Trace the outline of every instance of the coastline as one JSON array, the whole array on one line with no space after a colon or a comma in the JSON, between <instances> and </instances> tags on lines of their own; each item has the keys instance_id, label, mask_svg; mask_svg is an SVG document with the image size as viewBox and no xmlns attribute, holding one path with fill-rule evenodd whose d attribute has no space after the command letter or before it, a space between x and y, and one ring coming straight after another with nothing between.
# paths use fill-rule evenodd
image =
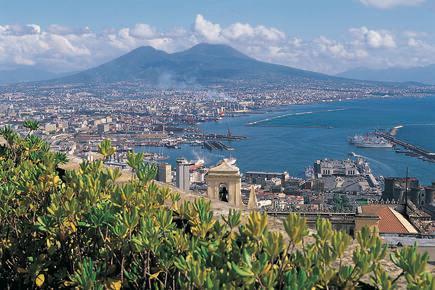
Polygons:
<instances>
[{"instance_id":1,"label":"coastline","mask_svg":"<svg viewBox=\"0 0 435 290\"><path fill-rule=\"evenodd\" d=\"M364 156L368 161L376 175L389 176L404 176L407 165L410 169L410 173L421 179L423 184L431 182L435 176L435 165L424 162L415 158L396 153L390 149L366 149L356 148L348 144L347 138L355 134L378 128L381 123L372 121L371 125L364 120L349 128L342 128L343 121L339 122L333 126L311 126L298 124L270 124L248 125L246 124L268 118L308 111L322 111L329 115L318 116L314 114L300 115L296 118L305 118L310 117L333 119L343 114L352 116L359 108L371 110L375 107L379 108L375 113L380 115L391 114L391 110L400 112L400 117L403 112L413 111L412 106L417 103L435 103L435 96L419 97L390 96L386 97L361 98L342 101L276 106L237 116L226 117L218 121L197 123L201 131L226 134L230 127L232 134L248 136L248 140L230 142L235 151L209 151L199 146L192 146L188 144L183 144L180 149L174 149L146 147L139 148L135 150L161 153L169 157L168 162L174 165L177 157L184 157L191 160L203 159L207 165L212 165L224 158L235 157L242 172L253 171L286 171L297 177L303 177L305 168L311 165L315 160L324 158L341 159L346 159L351 152ZM396 120L386 122L386 126L381 128L390 129L399 125L405 126L398 130L399 136L413 130L409 124L434 123L430 118L424 121L399 118L400 122ZM342 109L344 105L352 108L343 111L330 110L338 107ZM394 107L404 102L404 106ZM284 118L273 120L282 122ZM365 113L363 118L368 118Z\"/></svg>"},{"instance_id":2,"label":"coastline","mask_svg":"<svg viewBox=\"0 0 435 290\"><path fill-rule=\"evenodd\" d=\"M372 125L367 125L365 121L361 121L361 129L357 124L348 128L341 128L341 122L334 128L326 126L316 126L280 124L273 124L253 126L246 125L264 119L282 120L274 118L282 115L295 116L295 110L315 111L311 109L306 110L306 106L324 107L325 103L311 103L309 104L290 105L274 110L270 110L265 113L265 118L260 118L256 115L245 116L201 125L202 130L217 131L225 131L229 127L236 133L248 133L248 140L232 145L237 149L232 154L239 159L239 164L245 171L252 170L288 171L294 175L300 177L304 169L317 159L332 158L345 159L350 152L355 152L367 158L377 175L390 176L404 174L406 166L410 166L417 177L423 176L422 180L427 183L435 176L435 164L430 164L412 157L397 154L392 149L362 149L351 146L347 143L347 138L357 133L362 133L370 127L374 129L379 127L375 120ZM393 97L382 97L340 101L342 102L327 102L326 106L331 107L338 104L351 105L358 108L366 105L372 109L371 105L379 100L383 102L380 107L393 105L397 102L389 102ZM419 97L398 97L393 98L402 101L398 103L405 103L408 110L408 104L414 104L416 99L422 99L431 101L435 96ZM414 124L419 122L409 120L409 122L402 120L398 121L392 120L386 127L380 126L385 129L390 129L400 124L405 132L409 123ZM334 118L336 113L345 113L349 115L353 114L356 109L341 111L324 109L319 111L333 113L323 117ZM260 150L267 157L261 158L254 153ZM293 110L288 114L273 115L286 110ZM316 114L309 114L305 116L313 116ZM277 164L272 167L268 164ZM219 154L225 155L227 153L223 152ZM242 165L245 161L249 164ZM242 152L246 150L251 153ZM384 114L381 110L379 114Z\"/></svg>"}]
</instances>

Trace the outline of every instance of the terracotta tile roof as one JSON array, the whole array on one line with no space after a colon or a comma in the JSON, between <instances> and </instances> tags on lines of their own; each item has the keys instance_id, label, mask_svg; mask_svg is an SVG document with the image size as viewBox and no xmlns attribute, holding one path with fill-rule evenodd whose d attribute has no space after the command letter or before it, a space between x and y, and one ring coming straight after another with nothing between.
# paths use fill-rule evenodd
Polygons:
<instances>
[{"instance_id":1,"label":"terracotta tile roof","mask_svg":"<svg viewBox=\"0 0 435 290\"><path fill-rule=\"evenodd\" d=\"M369 214L376 215L380 218L379 223L379 233L414 233L417 231L412 226L401 214L397 212L393 209L388 206L384 205L366 205L361 207L364 214Z\"/></svg>"}]
</instances>

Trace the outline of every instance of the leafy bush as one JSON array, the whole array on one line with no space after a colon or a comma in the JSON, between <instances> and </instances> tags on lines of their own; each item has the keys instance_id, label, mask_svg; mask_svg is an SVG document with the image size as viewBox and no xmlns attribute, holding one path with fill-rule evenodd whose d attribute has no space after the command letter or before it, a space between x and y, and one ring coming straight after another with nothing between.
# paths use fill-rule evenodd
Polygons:
<instances>
[{"instance_id":1,"label":"leafy bush","mask_svg":"<svg viewBox=\"0 0 435 290\"><path fill-rule=\"evenodd\" d=\"M1 132L7 142L0 151L0 289L54 288L105 289L134 288L197 289L238 288L299 289L353 289L361 287L363 278L376 289L393 289L398 281L382 268L382 260L386 258L386 246L382 244L375 229L364 229L356 235L357 248L350 254L348 248L352 242L351 237L342 232L333 230L329 220L318 219L315 233L310 235L305 219L296 214L291 214L285 219L283 232L268 231L268 217L255 211L242 218L241 212L232 210L220 219L214 218L209 200L198 199L194 202L180 202L180 195L151 181L156 173L156 167L144 164L141 154L130 154L128 158L136 176L127 184L116 183L121 174L119 170L105 167L102 161L83 162L78 170L64 172L57 167L66 160L64 155L50 152L46 143L32 134L22 137L6 126ZM435 289L433 277L426 270L428 256L417 254L415 247L406 247L392 254L392 261L404 271L399 276L406 279L409 289ZM106 159L115 151L108 140L99 147ZM353 255L353 263L344 263L343 258L347 254ZM26 123L30 130L35 130L35 123Z\"/></svg>"}]
</instances>

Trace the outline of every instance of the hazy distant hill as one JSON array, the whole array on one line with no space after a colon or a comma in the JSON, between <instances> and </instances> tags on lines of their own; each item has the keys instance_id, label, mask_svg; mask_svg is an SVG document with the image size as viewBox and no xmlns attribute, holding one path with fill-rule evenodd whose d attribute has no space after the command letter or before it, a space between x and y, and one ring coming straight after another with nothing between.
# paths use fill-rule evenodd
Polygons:
<instances>
[{"instance_id":1,"label":"hazy distant hill","mask_svg":"<svg viewBox=\"0 0 435 290\"><path fill-rule=\"evenodd\" d=\"M429 66L409 68L393 68L374 70L376 69L360 68L354 69L346 71L337 75L337 76L344 77L361 80L382 81L405 82L418 82L427 84L431 84L435 85L435 64Z\"/></svg>"},{"instance_id":2,"label":"hazy distant hill","mask_svg":"<svg viewBox=\"0 0 435 290\"><path fill-rule=\"evenodd\" d=\"M230 82L257 83L300 81L307 82L311 81L348 83L353 81L285 66L262 62L247 56L228 46L223 45L199 44L187 50L171 54L148 47L140 47L114 60L94 68L57 80L63 82L73 82L88 83L130 81L140 80L147 83L159 85L194 84L221 84Z\"/></svg>"},{"instance_id":3,"label":"hazy distant hill","mask_svg":"<svg viewBox=\"0 0 435 290\"><path fill-rule=\"evenodd\" d=\"M59 73L51 72L46 70L31 66L20 66L15 68L7 69L3 69L5 70L0 69L0 84L9 84L27 82L33 82L49 80L57 78L61 78L70 75L74 74L76 72L71 72Z\"/></svg>"},{"instance_id":4,"label":"hazy distant hill","mask_svg":"<svg viewBox=\"0 0 435 290\"><path fill-rule=\"evenodd\" d=\"M59 74L29 66L23 66L12 69L4 70L0 70L0 84L16 83L20 82L24 82L39 81L51 79L63 76L66 74Z\"/></svg>"}]
</instances>

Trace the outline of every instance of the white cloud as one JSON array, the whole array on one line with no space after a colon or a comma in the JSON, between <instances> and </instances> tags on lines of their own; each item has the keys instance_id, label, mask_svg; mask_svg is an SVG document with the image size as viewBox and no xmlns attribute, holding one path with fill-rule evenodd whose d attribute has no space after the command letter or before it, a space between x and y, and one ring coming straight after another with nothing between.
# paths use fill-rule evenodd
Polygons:
<instances>
[{"instance_id":1,"label":"white cloud","mask_svg":"<svg viewBox=\"0 0 435 290\"><path fill-rule=\"evenodd\" d=\"M394 37L389 31L383 30L371 30L364 26L359 28L351 28L349 31L353 34L357 41L367 45L372 48L396 48L396 43Z\"/></svg>"},{"instance_id":2,"label":"white cloud","mask_svg":"<svg viewBox=\"0 0 435 290\"><path fill-rule=\"evenodd\" d=\"M236 39L245 38L249 38L254 37L255 33L254 29L251 25L247 24L243 24L238 22L231 25L223 31L224 36L229 39L235 40Z\"/></svg>"},{"instance_id":3,"label":"white cloud","mask_svg":"<svg viewBox=\"0 0 435 290\"><path fill-rule=\"evenodd\" d=\"M19 35L40 34L41 32L41 28L39 25L33 24L29 24L25 25L9 25L1 26L0 24L0 32L1 34L14 35L18 36Z\"/></svg>"},{"instance_id":4,"label":"white cloud","mask_svg":"<svg viewBox=\"0 0 435 290\"><path fill-rule=\"evenodd\" d=\"M415 38L412 37L408 39L408 46L416 48L423 47L425 45L423 41L415 39Z\"/></svg>"},{"instance_id":5,"label":"white cloud","mask_svg":"<svg viewBox=\"0 0 435 290\"><path fill-rule=\"evenodd\" d=\"M131 30L131 32L130 32L133 37L146 39L147 38L151 38L155 36L157 34L154 28L153 29L150 25L144 24L136 24Z\"/></svg>"},{"instance_id":6,"label":"white cloud","mask_svg":"<svg viewBox=\"0 0 435 290\"><path fill-rule=\"evenodd\" d=\"M273 41L279 41L285 39L286 36L285 33L284 33L277 29L272 27L273 28L268 28L264 26L260 25L255 28L257 34L268 40Z\"/></svg>"},{"instance_id":7,"label":"white cloud","mask_svg":"<svg viewBox=\"0 0 435 290\"><path fill-rule=\"evenodd\" d=\"M360 0L360 2L367 6L370 6L381 9L388 9L399 6L417 6L425 2L425 0Z\"/></svg>"},{"instance_id":8,"label":"white cloud","mask_svg":"<svg viewBox=\"0 0 435 290\"><path fill-rule=\"evenodd\" d=\"M252 40L271 41L275 42L284 40L286 37L285 33L273 27L268 27L260 25L254 27L249 24L237 22L225 28L221 28L221 26L205 19L200 13L196 17L194 28L198 35L211 42L219 42L226 43L232 41Z\"/></svg>"},{"instance_id":9,"label":"white cloud","mask_svg":"<svg viewBox=\"0 0 435 290\"><path fill-rule=\"evenodd\" d=\"M316 37L312 39L289 35L277 28L238 22L225 26L212 22L201 15L197 15L191 28L177 27L167 31L163 31L144 23L139 23L130 27L124 27L117 29L110 28L99 32L92 31L89 27L73 28L53 24L44 29L36 24L24 25L0 25L0 70L6 68L19 65L33 65L55 71L68 71L79 70L95 66L143 45L149 45L168 52L181 51L201 42L221 43L227 44L259 60L292 66L310 70L332 73L359 66L377 67L394 66L414 66L435 63L435 45L433 37L423 32L414 31L394 32L386 29L361 27L349 29L340 39L334 39L327 35Z\"/></svg>"},{"instance_id":10,"label":"white cloud","mask_svg":"<svg viewBox=\"0 0 435 290\"><path fill-rule=\"evenodd\" d=\"M196 17L194 25L195 32L196 32L206 40L210 42L219 42L223 40L221 37L221 32L222 30L219 24L215 24L210 21L206 20L200 13Z\"/></svg>"},{"instance_id":11,"label":"white cloud","mask_svg":"<svg viewBox=\"0 0 435 290\"><path fill-rule=\"evenodd\" d=\"M333 56L340 59L348 59L346 60L361 59L367 57L368 55L366 51L360 48L353 49L349 48L347 48L342 44L336 41L332 40L329 39L323 36L321 36L317 41L318 44L321 50L324 52L330 53Z\"/></svg>"},{"instance_id":12,"label":"white cloud","mask_svg":"<svg viewBox=\"0 0 435 290\"><path fill-rule=\"evenodd\" d=\"M49 34L45 36L47 42L50 43L49 50L53 51L54 53L59 54L60 57L65 56L81 57L82 56L90 56L91 54L89 49L80 45L73 45L72 40L74 39L69 39L65 36L54 34Z\"/></svg>"},{"instance_id":13,"label":"white cloud","mask_svg":"<svg viewBox=\"0 0 435 290\"><path fill-rule=\"evenodd\" d=\"M28 59L20 55L18 55L14 57L14 62L19 65L25 65L30 66L35 64L34 60Z\"/></svg>"}]
</instances>

